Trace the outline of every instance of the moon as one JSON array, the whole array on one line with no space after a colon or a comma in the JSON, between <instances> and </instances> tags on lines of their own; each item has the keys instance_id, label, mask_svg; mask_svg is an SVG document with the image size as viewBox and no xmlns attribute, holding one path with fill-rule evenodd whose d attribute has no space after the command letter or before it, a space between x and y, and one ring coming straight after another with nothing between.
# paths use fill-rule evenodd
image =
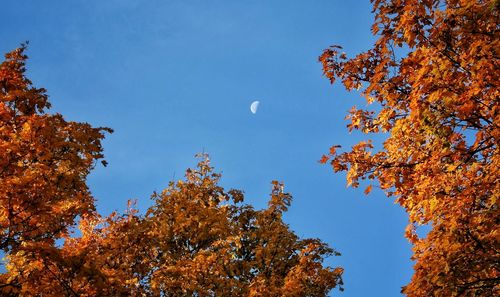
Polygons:
<instances>
[{"instance_id":1,"label":"moon","mask_svg":"<svg viewBox=\"0 0 500 297\"><path fill-rule=\"evenodd\" d=\"M253 101L250 106L250 109L253 114L255 114L257 111L258 107L260 103L259 101Z\"/></svg>"}]
</instances>

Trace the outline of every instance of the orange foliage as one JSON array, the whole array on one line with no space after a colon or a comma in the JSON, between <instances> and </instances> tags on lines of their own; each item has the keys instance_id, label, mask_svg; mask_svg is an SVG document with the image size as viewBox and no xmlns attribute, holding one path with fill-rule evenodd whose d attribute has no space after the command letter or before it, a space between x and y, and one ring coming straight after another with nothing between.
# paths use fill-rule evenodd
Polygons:
<instances>
[{"instance_id":1,"label":"orange foliage","mask_svg":"<svg viewBox=\"0 0 500 297\"><path fill-rule=\"evenodd\" d=\"M103 132L112 132L106 128L94 128L85 123L68 122L59 114L52 115L44 113L50 106L44 89L34 88L30 80L25 77L25 45L6 55L6 60L0 64L0 248L5 252L11 254L38 254L38 258L43 259L42 254L48 253L55 240L67 235L69 227L73 225L77 216L94 214L94 201L85 182L87 175L94 166L95 162L103 157L100 140L104 137ZM13 280L3 275L3 288L9 289ZM33 265L43 265L36 261Z\"/></svg>"},{"instance_id":2,"label":"orange foliage","mask_svg":"<svg viewBox=\"0 0 500 297\"><path fill-rule=\"evenodd\" d=\"M379 104L374 110L353 108L350 112L348 129L371 133L388 133L382 147L376 150L370 141L361 142L347 151L339 153L334 150L320 161L331 164L335 172L346 171L348 184L358 187L360 179L377 180L380 187L407 211L410 222L406 235L413 244L414 274L412 280L402 291L409 296L494 296L500 289L500 246L498 198L500 194L500 157L498 145L500 140L499 71L500 32L498 26L500 1L430 0L372 0L376 19L371 31L378 37L372 49L349 59L338 45L326 49L320 58L326 76L333 82L339 78L348 90L361 90L369 105L375 102ZM432 230L424 237L417 236L415 229L420 225L430 225Z\"/></svg>"},{"instance_id":3,"label":"orange foliage","mask_svg":"<svg viewBox=\"0 0 500 297\"><path fill-rule=\"evenodd\" d=\"M122 216L114 214L104 220L86 216L80 223L81 238L68 238L61 249L52 248L52 255L43 259L33 257L28 260L26 255L10 255L9 272L18 281L22 295L35 296L27 292L36 292L48 296L326 296L331 289L342 284L342 268L323 267L322 262L325 257L339 254L317 239L299 239L281 219L290 204L291 196L281 191L281 184L274 182L268 209L258 211L243 203L243 193L237 190L226 191L218 185L220 175L213 172L207 159L202 159L197 169L187 169L186 180L171 183L163 192L153 194L154 205L150 207L145 216L140 216L132 207Z\"/></svg>"}]
</instances>

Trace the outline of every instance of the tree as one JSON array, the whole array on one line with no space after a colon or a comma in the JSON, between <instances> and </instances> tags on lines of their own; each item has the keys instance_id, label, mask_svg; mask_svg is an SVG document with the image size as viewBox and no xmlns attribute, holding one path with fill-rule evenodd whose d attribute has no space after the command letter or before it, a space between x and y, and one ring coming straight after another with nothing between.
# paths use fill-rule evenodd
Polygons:
<instances>
[{"instance_id":1,"label":"tree","mask_svg":"<svg viewBox=\"0 0 500 297\"><path fill-rule=\"evenodd\" d=\"M348 184L354 187L360 186L360 179L376 180L381 189L405 209L410 221L406 235L413 245L414 274L411 281L402 291L409 296L494 296L500 289L499 219L498 198L500 194L500 157L498 145L500 140L499 67L500 32L498 27L500 1L472 0L421 1L409 0L372 0L375 16L372 32L378 38L372 49L348 59L339 46L329 47L320 57L325 75L333 82L339 78L347 90L361 90L369 105L376 104L376 108L350 109L348 129L388 136L380 146L369 140L363 141L344 152L338 152L339 146L335 144L321 161L330 164L335 172L346 171ZM416 227L427 224L432 227L426 236L418 237ZM371 192L371 184L365 192Z\"/></svg>"},{"instance_id":2,"label":"tree","mask_svg":"<svg viewBox=\"0 0 500 297\"><path fill-rule=\"evenodd\" d=\"M290 204L291 196L281 191L281 183L274 182L268 209L256 210L243 203L243 193L237 190L225 191L218 183L220 177L209 164L208 158L203 158L196 169L188 169L184 181L173 182L162 192L153 194L154 205L142 217L132 207L122 216L114 214L105 219L98 220L94 217L81 220L82 237L68 239L60 251L53 250L55 262L32 266L20 273L15 268L9 271L17 276L24 292L36 292L48 296L286 296L326 296L331 289L342 284L342 268L323 267L322 261L325 257L339 254L317 239L299 239L281 219ZM11 260L15 267L24 267L14 256Z\"/></svg>"},{"instance_id":3,"label":"tree","mask_svg":"<svg viewBox=\"0 0 500 297\"><path fill-rule=\"evenodd\" d=\"M94 213L94 201L85 182L86 177L97 161L103 157L101 143L105 132L112 132L107 128L94 128L86 123L68 122L59 114L45 114L46 110L50 107L45 89L33 87L31 81L25 76L26 46L23 46L6 55L6 60L0 64L0 248L3 252L20 254L34 250L41 251L44 247L51 246L55 240L65 236L77 217ZM4 279L2 286L8 286L9 282Z\"/></svg>"}]
</instances>

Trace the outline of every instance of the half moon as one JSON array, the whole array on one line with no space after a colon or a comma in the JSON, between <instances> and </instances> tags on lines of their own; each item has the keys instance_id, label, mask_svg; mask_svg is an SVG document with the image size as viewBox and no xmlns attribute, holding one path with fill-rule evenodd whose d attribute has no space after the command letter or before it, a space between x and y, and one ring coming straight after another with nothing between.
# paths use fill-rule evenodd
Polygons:
<instances>
[{"instance_id":1,"label":"half moon","mask_svg":"<svg viewBox=\"0 0 500 297\"><path fill-rule=\"evenodd\" d=\"M255 101L251 103L250 108L251 111L254 115L257 111L258 107L260 103L259 101Z\"/></svg>"}]
</instances>

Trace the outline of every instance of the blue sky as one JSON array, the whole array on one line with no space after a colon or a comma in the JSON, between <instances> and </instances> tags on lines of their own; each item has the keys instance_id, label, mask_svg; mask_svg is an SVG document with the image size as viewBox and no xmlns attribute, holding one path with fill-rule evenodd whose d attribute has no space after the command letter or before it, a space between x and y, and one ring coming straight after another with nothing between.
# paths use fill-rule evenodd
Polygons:
<instances>
[{"instance_id":1,"label":"blue sky","mask_svg":"<svg viewBox=\"0 0 500 297\"><path fill-rule=\"evenodd\" d=\"M348 93L339 85L332 86L323 76L317 59L323 49L333 44L342 44L347 53L355 54L370 47L374 40L369 31L373 17L369 0L343 1L339 0L321 1L166 1L162 0L50 1L25 0L3 2L0 23L0 51L4 53L30 40L28 74L36 86L47 88L53 107L51 112L61 112L68 120L85 121L97 126L107 126L116 130L103 141L108 168L97 167L88 180L102 214L125 209L127 199L138 199L139 208L146 209L150 204L149 197L152 192L165 188L169 180L181 178L186 168L195 166L194 154L203 151L210 153L214 166L223 173L223 186L245 190L247 201L258 208L265 207L273 178L282 181L294 197L293 205L285 219L301 237L320 237L342 253L341 257L330 259L327 264L345 267L345 292L331 294L337 296L400 296L399 289L409 281L411 274L410 247L403 235L407 219L402 209L376 189L371 196L364 196L361 189L346 188L345 175L333 173L330 168L317 162L332 144L351 145L360 140L363 135L347 133L344 117L352 105L365 106L364 100L355 93ZM250 112L249 105L254 99L262 102L256 115Z\"/></svg>"}]
</instances>

